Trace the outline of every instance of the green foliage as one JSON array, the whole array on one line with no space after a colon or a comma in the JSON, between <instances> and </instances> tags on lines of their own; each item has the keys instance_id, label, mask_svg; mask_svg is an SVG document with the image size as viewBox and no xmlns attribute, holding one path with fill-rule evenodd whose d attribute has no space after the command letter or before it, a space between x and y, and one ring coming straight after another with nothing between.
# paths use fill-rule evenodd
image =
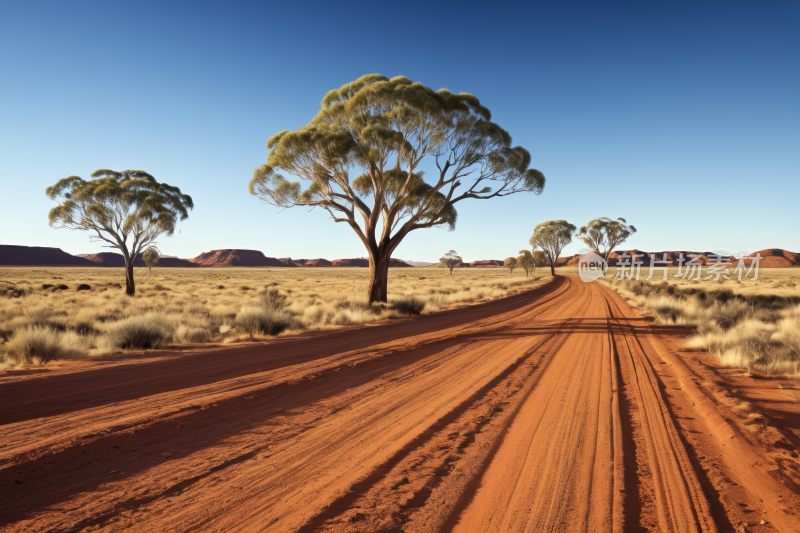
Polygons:
<instances>
[{"instance_id":1,"label":"green foliage","mask_svg":"<svg viewBox=\"0 0 800 533\"><path fill-rule=\"evenodd\" d=\"M153 247L150 247L143 253L142 258L146 265L151 268L157 265L161 257L161 256L157 249Z\"/></svg>"},{"instance_id":2,"label":"green foliage","mask_svg":"<svg viewBox=\"0 0 800 533\"><path fill-rule=\"evenodd\" d=\"M531 254L534 261L536 267L542 267L547 264L547 260L546 256L544 252L540 250L534 250Z\"/></svg>"},{"instance_id":3,"label":"green foliage","mask_svg":"<svg viewBox=\"0 0 800 533\"><path fill-rule=\"evenodd\" d=\"M532 236L529 241L530 245L534 248L539 248L543 252L553 271L564 247L570 243L577 228L565 220L552 220L537 225Z\"/></svg>"},{"instance_id":4,"label":"green foliage","mask_svg":"<svg viewBox=\"0 0 800 533\"><path fill-rule=\"evenodd\" d=\"M637 231L635 227L627 224L625 218L620 218L613 220L606 217L601 217L591 221L585 226L580 228L577 238L599 255L607 261L610 254L616 247Z\"/></svg>"},{"instance_id":5,"label":"green foliage","mask_svg":"<svg viewBox=\"0 0 800 533\"><path fill-rule=\"evenodd\" d=\"M518 264L517 258L513 257L509 257L504 260L504 264L503 266L509 269L512 274L514 269L517 268Z\"/></svg>"},{"instance_id":6,"label":"green foliage","mask_svg":"<svg viewBox=\"0 0 800 533\"><path fill-rule=\"evenodd\" d=\"M334 221L348 223L366 247L372 261L382 265L410 231L437 226L454 228L457 220L456 203L466 199L487 199L522 192L542 193L545 182L544 174L530 167L531 155L525 148L511 145L511 135L491 120L491 114L475 96L465 93L455 94L446 89L436 91L403 77L389 78L371 73L327 93L316 117L300 130L276 132L267 142L268 161L256 169L249 184L249 192L267 203L283 207L303 206L320 207L328 211ZM427 156L439 170L432 179L426 179L419 167ZM283 176L279 170L308 182L306 187ZM378 275L376 279L385 286L386 275Z\"/></svg>"},{"instance_id":7,"label":"green foliage","mask_svg":"<svg viewBox=\"0 0 800 533\"><path fill-rule=\"evenodd\" d=\"M528 250L523 249L518 253L520 254L517 259L517 265L525 271L527 277L531 272L535 272L535 269L537 265L531 252Z\"/></svg>"}]
</instances>

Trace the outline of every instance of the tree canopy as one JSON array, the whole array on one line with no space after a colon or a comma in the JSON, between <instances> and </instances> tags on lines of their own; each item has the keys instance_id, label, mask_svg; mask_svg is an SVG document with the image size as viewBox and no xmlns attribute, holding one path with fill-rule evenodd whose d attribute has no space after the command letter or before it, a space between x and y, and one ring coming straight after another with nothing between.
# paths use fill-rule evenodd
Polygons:
<instances>
[{"instance_id":1,"label":"tree canopy","mask_svg":"<svg viewBox=\"0 0 800 533\"><path fill-rule=\"evenodd\" d=\"M601 217L591 221L585 226L581 227L578 233L577 238L585 244L593 251L602 257L606 264L611 251L638 230L632 225L628 225L625 219L621 217L615 220L605 217ZM604 268L604 274L607 267L607 264Z\"/></svg>"},{"instance_id":2,"label":"tree canopy","mask_svg":"<svg viewBox=\"0 0 800 533\"><path fill-rule=\"evenodd\" d=\"M159 251L154 247L150 247L143 253L142 258L145 263L148 267L151 275L152 272L152 268L157 265L161 257Z\"/></svg>"},{"instance_id":3,"label":"tree canopy","mask_svg":"<svg viewBox=\"0 0 800 533\"><path fill-rule=\"evenodd\" d=\"M526 274L526 278L531 272L535 272L536 265L532 253L528 250L524 249L519 251L519 255L517 261L518 266L524 270Z\"/></svg>"},{"instance_id":4,"label":"tree canopy","mask_svg":"<svg viewBox=\"0 0 800 533\"><path fill-rule=\"evenodd\" d=\"M491 113L474 95L441 89L437 91L403 77L388 78L377 74L369 74L329 92L323 98L320 110L310 123L296 131L282 131L269 138L267 162L256 169L249 184L249 192L267 203L285 208L297 206L319 207L326 210L334 221L349 225L367 249L370 259L370 301L386 301L387 268L390 256L407 234L414 230L439 226L454 229L457 218L455 204L466 199L488 199L523 192L541 193L545 183L544 174L530 166L532 158L526 149L512 145L511 135L491 120ZM420 168L426 157L432 159L437 171L429 180ZM306 187L284 176L279 170L306 181Z\"/></svg>"},{"instance_id":5,"label":"tree canopy","mask_svg":"<svg viewBox=\"0 0 800 533\"><path fill-rule=\"evenodd\" d=\"M459 256L455 250L450 250L440 258L440 262L449 269L451 277L454 268L459 266L463 263L463 259Z\"/></svg>"},{"instance_id":6,"label":"tree canopy","mask_svg":"<svg viewBox=\"0 0 800 533\"><path fill-rule=\"evenodd\" d=\"M549 261L551 269L551 274L555 275L555 266L563 250L572 240L577 227L564 220L552 220L537 225L529 242L532 247L541 249Z\"/></svg>"},{"instance_id":7,"label":"tree canopy","mask_svg":"<svg viewBox=\"0 0 800 533\"><path fill-rule=\"evenodd\" d=\"M92 173L92 180L84 180L76 175L64 178L45 190L48 197L60 203L49 212L49 220L51 227L85 231L92 241L106 242L104 246L118 249L124 258L126 266L126 293L131 296L136 293L133 277L133 260L146 248L154 244L161 235L171 236L174 232L178 221L188 219L188 211L194 207L191 197L182 193L178 187L157 182L153 176L142 170L128 170L120 172L106 169L101 169Z\"/></svg>"},{"instance_id":8,"label":"tree canopy","mask_svg":"<svg viewBox=\"0 0 800 533\"><path fill-rule=\"evenodd\" d=\"M504 266L510 270L511 274L513 274L513 270L518 266L518 262L516 258L514 257L509 257L504 260L504 262L503 266Z\"/></svg>"}]
</instances>

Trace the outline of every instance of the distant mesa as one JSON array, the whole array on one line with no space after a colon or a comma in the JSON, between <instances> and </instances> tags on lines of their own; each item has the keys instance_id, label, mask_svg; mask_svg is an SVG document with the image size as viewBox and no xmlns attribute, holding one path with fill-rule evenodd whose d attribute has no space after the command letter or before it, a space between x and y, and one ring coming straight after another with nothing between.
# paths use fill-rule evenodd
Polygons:
<instances>
[{"instance_id":1,"label":"distant mesa","mask_svg":"<svg viewBox=\"0 0 800 533\"><path fill-rule=\"evenodd\" d=\"M290 260L286 262L273 257L266 257L261 251L237 249L222 249L203 253L188 261L204 267L231 267L235 266L256 267L296 267Z\"/></svg>"},{"instance_id":2,"label":"distant mesa","mask_svg":"<svg viewBox=\"0 0 800 533\"><path fill-rule=\"evenodd\" d=\"M43 247L34 247L11 245L0 245L0 265L11 266L82 266L91 267L99 265L85 258L74 256L65 252L59 248Z\"/></svg>"},{"instance_id":3,"label":"distant mesa","mask_svg":"<svg viewBox=\"0 0 800 533\"><path fill-rule=\"evenodd\" d=\"M504 266L504 260L480 260L469 263L469 266L473 268L495 268Z\"/></svg>"},{"instance_id":4,"label":"distant mesa","mask_svg":"<svg viewBox=\"0 0 800 533\"><path fill-rule=\"evenodd\" d=\"M369 258L352 258L350 259L337 259L332 261L332 266L339 267L369 267ZM410 267L412 266L399 259L391 258L389 265L391 267Z\"/></svg>"},{"instance_id":5,"label":"distant mesa","mask_svg":"<svg viewBox=\"0 0 800 533\"><path fill-rule=\"evenodd\" d=\"M103 252L94 254L81 254L80 257L86 258L100 266L109 267L124 267L125 263L122 254L113 252ZM157 267L197 267L199 266L188 261L169 256L162 256L157 263ZM147 267L140 254L134 261L134 267Z\"/></svg>"},{"instance_id":6,"label":"distant mesa","mask_svg":"<svg viewBox=\"0 0 800 533\"><path fill-rule=\"evenodd\" d=\"M291 260L296 266L301 267L326 267L333 266L332 262L326 259L320 258L315 259L297 259Z\"/></svg>"}]
</instances>

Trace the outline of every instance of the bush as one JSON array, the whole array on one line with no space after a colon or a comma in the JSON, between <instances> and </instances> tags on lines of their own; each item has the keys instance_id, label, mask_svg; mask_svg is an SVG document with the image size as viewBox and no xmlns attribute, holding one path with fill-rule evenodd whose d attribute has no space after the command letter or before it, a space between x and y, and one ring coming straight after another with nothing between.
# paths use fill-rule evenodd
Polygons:
<instances>
[{"instance_id":1,"label":"bush","mask_svg":"<svg viewBox=\"0 0 800 533\"><path fill-rule=\"evenodd\" d=\"M133 316L126 319L104 325L104 342L109 348L120 349L152 349L169 340L172 335L171 329L165 324L165 320L157 315Z\"/></svg>"},{"instance_id":2,"label":"bush","mask_svg":"<svg viewBox=\"0 0 800 533\"><path fill-rule=\"evenodd\" d=\"M60 284L56 286L57 291L58 290L67 290L69 287L67 285L63 284Z\"/></svg>"},{"instance_id":3,"label":"bush","mask_svg":"<svg viewBox=\"0 0 800 533\"><path fill-rule=\"evenodd\" d=\"M211 336L205 328L181 325L177 329L173 337L174 342L181 344L184 343L204 343L210 340Z\"/></svg>"},{"instance_id":4,"label":"bush","mask_svg":"<svg viewBox=\"0 0 800 533\"><path fill-rule=\"evenodd\" d=\"M393 301L391 307L399 313L407 315L419 315L425 307L426 302L414 296L404 296Z\"/></svg>"},{"instance_id":5,"label":"bush","mask_svg":"<svg viewBox=\"0 0 800 533\"><path fill-rule=\"evenodd\" d=\"M262 306L258 307L254 306L243 306L240 312L236 315L235 322L237 327L250 335L251 339L257 334L276 335L287 329L294 324L295 320L291 314L281 309L269 308Z\"/></svg>"},{"instance_id":6,"label":"bush","mask_svg":"<svg viewBox=\"0 0 800 533\"><path fill-rule=\"evenodd\" d=\"M45 283L45 284L42 285L42 289L44 290L55 287L53 286L55 285Z\"/></svg>"},{"instance_id":7,"label":"bush","mask_svg":"<svg viewBox=\"0 0 800 533\"><path fill-rule=\"evenodd\" d=\"M79 352L80 340L75 332L61 333L45 327L32 326L16 331L7 343L2 345L3 353L0 357L3 363L15 365L26 364L42 365L49 361L75 354Z\"/></svg>"},{"instance_id":8,"label":"bush","mask_svg":"<svg viewBox=\"0 0 800 533\"><path fill-rule=\"evenodd\" d=\"M77 291L91 290L91 286L87 284L81 284L77 287Z\"/></svg>"}]
</instances>

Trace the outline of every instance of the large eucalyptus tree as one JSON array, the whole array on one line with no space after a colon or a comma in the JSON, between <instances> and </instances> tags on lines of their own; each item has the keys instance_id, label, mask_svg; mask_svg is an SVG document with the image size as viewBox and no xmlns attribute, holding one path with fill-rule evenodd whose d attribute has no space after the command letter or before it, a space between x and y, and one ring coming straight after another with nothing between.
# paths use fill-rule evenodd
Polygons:
<instances>
[{"instance_id":1,"label":"large eucalyptus tree","mask_svg":"<svg viewBox=\"0 0 800 533\"><path fill-rule=\"evenodd\" d=\"M126 275L126 294L132 297L135 293L133 264L136 257L145 249L154 244L160 235L173 235L178 220L185 220L193 204L191 197L181 193L180 188L157 182L153 176L141 170L116 171L101 169L92 173L92 180L84 180L77 176L65 177L46 190L47 196L60 203L49 212L49 220L52 227L84 231L89 234L91 240L109 243L103 246L118 249L124 258Z\"/></svg>"},{"instance_id":2,"label":"large eucalyptus tree","mask_svg":"<svg viewBox=\"0 0 800 533\"><path fill-rule=\"evenodd\" d=\"M366 248L370 263L369 302L387 302L388 267L391 254L411 231L438 226L454 229L457 216L455 204L466 199L487 199L523 192L541 193L546 180L540 171L530 168L531 156L523 147L512 146L510 134L491 121L491 114L474 95L463 93L455 94L446 89L436 91L403 77L391 78L371 73L330 92L323 98L320 111L307 125L296 131L282 131L269 138L267 163L257 168L249 184L249 192L270 204L285 208L297 206L320 207L328 211L334 221L348 224ZM432 179L425 180L421 166L427 157L437 169ZM281 175L278 170L308 181L305 188Z\"/></svg>"}]
</instances>

